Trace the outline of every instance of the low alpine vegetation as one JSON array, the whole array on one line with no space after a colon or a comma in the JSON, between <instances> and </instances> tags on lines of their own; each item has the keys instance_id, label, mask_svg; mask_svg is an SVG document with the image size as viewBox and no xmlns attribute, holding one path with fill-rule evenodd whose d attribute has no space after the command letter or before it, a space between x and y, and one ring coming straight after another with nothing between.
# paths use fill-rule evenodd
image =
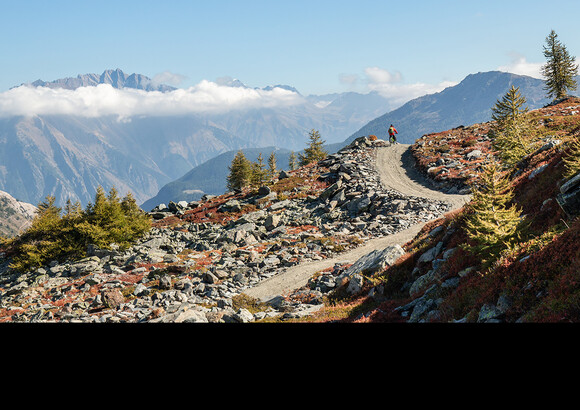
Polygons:
<instances>
[{"instance_id":1,"label":"low alpine vegetation","mask_svg":"<svg viewBox=\"0 0 580 410\"><path fill-rule=\"evenodd\" d=\"M151 225L150 217L140 209L130 192L121 200L115 188L111 189L108 196L100 186L96 193L94 203L89 203L83 211L79 202L72 204L69 200L63 210L55 205L55 197L49 195L38 206L37 213L31 227L21 235L6 242L6 249L14 255L11 267L22 272L48 265L52 260L61 262L67 259L74 259L86 256L87 246L92 245L102 249L109 249L114 243L121 249L127 248L137 239L150 229Z\"/></svg>"}]
</instances>

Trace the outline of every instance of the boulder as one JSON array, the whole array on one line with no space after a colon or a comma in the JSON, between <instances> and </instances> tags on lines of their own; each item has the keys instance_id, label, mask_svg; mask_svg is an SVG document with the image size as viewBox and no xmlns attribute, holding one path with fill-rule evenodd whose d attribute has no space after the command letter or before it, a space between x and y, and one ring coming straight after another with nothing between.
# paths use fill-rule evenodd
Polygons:
<instances>
[{"instance_id":1,"label":"boulder","mask_svg":"<svg viewBox=\"0 0 580 410\"><path fill-rule=\"evenodd\" d=\"M580 214L580 172L570 179L559 188L561 193L557 195L556 200L559 205L562 209L569 217L573 217Z\"/></svg>"},{"instance_id":2,"label":"boulder","mask_svg":"<svg viewBox=\"0 0 580 410\"><path fill-rule=\"evenodd\" d=\"M466 158L467 160L471 160L480 158L483 154L481 150L477 149L476 149L474 150L473 150L467 154L466 153Z\"/></svg>"},{"instance_id":3,"label":"boulder","mask_svg":"<svg viewBox=\"0 0 580 410\"><path fill-rule=\"evenodd\" d=\"M281 216L277 214L269 214L264 223L265 228L269 231L273 230L275 228L279 225L281 220Z\"/></svg>"},{"instance_id":4,"label":"boulder","mask_svg":"<svg viewBox=\"0 0 580 410\"><path fill-rule=\"evenodd\" d=\"M119 290L115 289L109 289L101 291L101 298L102 302L105 307L114 309L118 308L121 304L125 302L125 298L124 297Z\"/></svg>"},{"instance_id":5,"label":"boulder","mask_svg":"<svg viewBox=\"0 0 580 410\"><path fill-rule=\"evenodd\" d=\"M371 275L380 271L393 264L400 257L405 253L402 247L398 245L390 246L382 250L375 250L360 258L340 275L340 278L352 276L356 274Z\"/></svg>"}]
</instances>

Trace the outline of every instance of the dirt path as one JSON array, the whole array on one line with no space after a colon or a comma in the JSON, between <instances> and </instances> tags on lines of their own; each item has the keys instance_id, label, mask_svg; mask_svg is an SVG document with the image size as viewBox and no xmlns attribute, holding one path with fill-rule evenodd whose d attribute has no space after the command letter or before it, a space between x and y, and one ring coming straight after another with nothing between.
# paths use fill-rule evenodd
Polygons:
<instances>
[{"instance_id":1,"label":"dirt path","mask_svg":"<svg viewBox=\"0 0 580 410\"><path fill-rule=\"evenodd\" d=\"M369 240L359 247L328 259L300 264L261 282L257 286L245 290L244 294L266 302L277 296L286 294L307 284L309 278L317 272L342 262L353 263L361 257L375 250L398 244L402 245L415 237L425 223L421 223L412 226L406 230L384 237ZM410 145L400 144L377 148L376 159L376 166L380 176L381 182L385 187L398 191L406 195L435 199L445 201L451 204L453 209L459 208L469 200L468 195L449 195L429 188L429 182L414 168L410 151Z\"/></svg>"},{"instance_id":2,"label":"dirt path","mask_svg":"<svg viewBox=\"0 0 580 410\"><path fill-rule=\"evenodd\" d=\"M412 146L405 144L397 144L387 147L377 148L376 165L382 184L386 187L393 189L406 195L426 198L444 201L450 203L453 209L459 208L469 201L469 195L447 194L429 187L433 184L414 167L414 162L410 148Z\"/></svg>"}]
</instances>

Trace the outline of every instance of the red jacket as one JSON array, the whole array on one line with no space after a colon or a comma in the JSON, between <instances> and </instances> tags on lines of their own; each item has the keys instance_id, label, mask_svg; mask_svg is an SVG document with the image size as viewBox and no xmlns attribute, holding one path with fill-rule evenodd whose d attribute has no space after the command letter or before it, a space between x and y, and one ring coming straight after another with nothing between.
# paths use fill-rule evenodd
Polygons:
<instances>
[{"instance_id":1,"label":"red jacket","mask_svg":"<svg viewBox=\"0 0 580 410\"><path fill-rule=\"evenodd\" d=\"M395 127L391 126L388 131L390 135L392 135L396 133L397 134L398 134L397 129L396 131Z\"/></svg>"}]
</instances>

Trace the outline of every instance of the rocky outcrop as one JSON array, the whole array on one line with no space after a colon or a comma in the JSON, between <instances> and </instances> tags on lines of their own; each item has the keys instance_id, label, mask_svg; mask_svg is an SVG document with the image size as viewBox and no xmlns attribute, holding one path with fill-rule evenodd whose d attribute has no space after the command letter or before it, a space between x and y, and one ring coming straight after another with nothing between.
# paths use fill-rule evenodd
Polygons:
<instances>
[{"instance_id":1,"label":"rocky outcrop","mask_svg":"<svg viewBox=\"0 0 580 410\"><path fill-rule=\"evenodd\" d=\"M9 194L3 191L0 191L0 236L11 237L23 231L29 227L35 215L36 206L18 200Z\"/></svg>"},{"instance_id":2,"label":"rocky outcrop","mask_svg":"<svg viewBox=\"0 0 580 410\"><path fill-rule=\"evenodd\" d=\"M9 260L5 254L0 270L0 308L10 321L150 322L246 322L277 315L287 318L310 314L321 306L322 296L345 284L354 292L361 277L393 263L403 252L398 246L369 254L351 266L338 264L334 270L316 275L305 288L280 298L256 313L236 306L235 300L244 290L299 263L327 258L357 246L369 238L393 234L414 224L439 217L450 208L446 203L402 195L381 186L373 161L373 150L386 142L359 138L350 145L307 170L318 191L302 185L280 193L266 188L253 194L232 192L218 197L207 195L199 201L161 204L150 213L156 225L138 243L126 250L89 248L88 258L64 263L55 262L36 271L19 274L8 268ZM193 220L195 213L212 205L211 219ZM291 178L306 170L287 172L280 178ZM18 309L26 301L28 309Z\"/></svg>"},{"instance_id":3,"label":"rocky outcrop","mask_svg":"<svg viewBox=\"0 0 580 410\"><path fill-rule=\"evenodd\" d=\"M565 213L570 217L580 214L580 173L578 173L570 178L561 185L560 190L560 194L558 194L556 198L557 202Z\"/></svg>"}]
</instances>

